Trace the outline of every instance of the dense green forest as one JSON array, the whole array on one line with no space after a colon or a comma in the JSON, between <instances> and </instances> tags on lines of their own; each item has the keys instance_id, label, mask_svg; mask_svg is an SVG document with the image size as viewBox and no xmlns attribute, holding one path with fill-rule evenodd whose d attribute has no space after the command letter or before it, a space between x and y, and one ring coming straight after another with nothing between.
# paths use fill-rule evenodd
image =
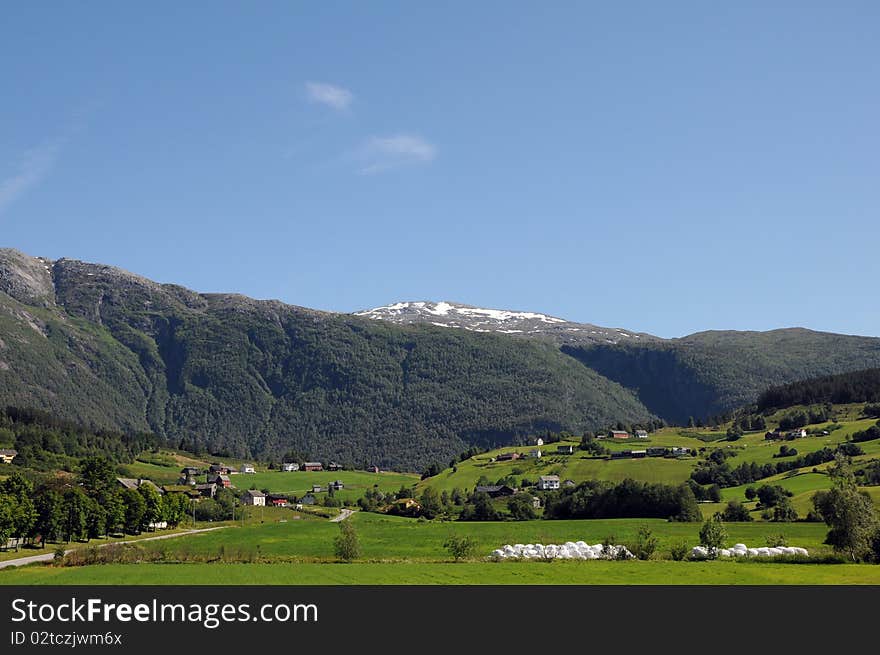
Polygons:
<instances>
[{"instance_id":1,"label":"dense green forest","mask_svg":"<svg viewBox=\"0 0 880 655\"><path fill-rule=\"evenodd\" d=\"M173 285L161 285L114 268L63 260L41 269L20 253L0 251L6 258L6 282L0 282L0 403L41 408L95 429L158 433L172 446L242 457L277 457L292 449L318 459L420 471L433 461L445 461L472 445L499 446L546 430L579 432L616 423L647 421L654 418L630 392L565 356L550 344L440 328L401 327L367 319L317 311L233 295L201 295Z\"/></svg>"},{"instance_id":2,"label":"dense green forest","mask_svg":"<svg viewBox=\"0 0 880 655\"><path fill-rule=\"evenodd\" d=\"M800 405L808 405L826 403L838 404L857 403L880 403L880 367L863 370L812 378L783 385L770 387L757 398L757 411L770 411Z\"/></svg>"},{"instance_id":3,"label":"dense green forest","mask_svg":"<svg viewBox=\"0 0 880 655\"><path fill-rule=\"evenodd\" d=\"M880 339L825 334L796 329L761 333L708 332L671 340L652 340L640 345L560 345L555 342L423 325L407 326L225 294L200 294L172 284L160 284L113 267L64 259L51 262L0 248L0 406L35 407L97 432L156 433L172 447L239 457L270 458L293 449L316 459L420 471L433 462L443 462L472 446L487 447L515 443L546 431L579 434L615 425L643 424L660 419L685 425L690 417L710 417L754 401L767 386L822 374L880 366Z\"/></svg>"},{"instance_id":4,"label":"dense green forest","mask_svg":"<svg viewBox=\"0 0 880 655\"><path fill-rule=\"evenodd\" d=\"M641 344L563 346L562 350L598 372L632 390L652 412L670 422L685 425L691 417L704 419L752 403L769 387L826 374L836 374L880 365L880 339L875 338L830 334L794 328L764 332L703 332L679 339Z\"/></svg>"},{"instance_id":5,"label":"dense green forest","mask_svg":"<svg viewBox=\"0 0 880 655\"><path fill-rule=\"evenodd\" d=\"M43 411L10 407L0 410L0 448L15 449L18 454L14 461L14 466L43 471L65 470L71 472L82 457L101 456L116 464L132 462L143 451L158 445L163 440L155 435L146 433L130 434L107 430L93 430L70 421L57 418Z\"/></svg>"}]
</instances>

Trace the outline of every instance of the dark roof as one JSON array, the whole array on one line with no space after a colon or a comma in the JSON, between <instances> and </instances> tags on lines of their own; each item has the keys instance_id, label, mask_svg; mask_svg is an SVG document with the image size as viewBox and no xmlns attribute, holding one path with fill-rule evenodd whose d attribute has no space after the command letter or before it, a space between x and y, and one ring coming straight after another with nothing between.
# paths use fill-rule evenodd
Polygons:
<instances>
[{"instance_id":1,"label":"dark roof","mask_svg":"<svg viewBox=\"0 0 880 655\"><path fill-rule=\"evenodd\" d=\"M16 450L8 449L0 449L0 455L5 456L9 456L14 457L18 454Z\"/></svg>"},{"instance_id":2,"label":"dark roof","mask_svg":"<svg viewBox=\"0 0 880 655\"><path fill-rule=\"evenodd\" d=\"M247 492L246 493L252 497L264 497L267 495L262 492L263 491L255 490L247 490Z\"/></svg>"}]
</instances>

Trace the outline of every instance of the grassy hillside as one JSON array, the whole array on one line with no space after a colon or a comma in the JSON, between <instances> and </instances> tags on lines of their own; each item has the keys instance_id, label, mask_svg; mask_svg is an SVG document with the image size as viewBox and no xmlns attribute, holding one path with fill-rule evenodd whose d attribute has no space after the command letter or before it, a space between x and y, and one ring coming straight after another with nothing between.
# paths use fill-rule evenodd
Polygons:
<instances>
[{"instance_id":1,"label":"grassy hillside","mask_svg":"<svg viewBox=\"0 0 880 655\"><path fill-rule=\"evenodd\" d=\"M481 478L493 484L511 476L516 483L534 483L540 475L559 475L561 480L570 479L576 483L592 480L605 480L616 482L629 478L645 482L676 484L684 482L712 450L721 449L728 454L726 461L733 469L744 462L762 465L796 459L775 457L783 443L801 456L827 448L833 449L846 442L854 434L876 424L878 419L857 418L860 405L844 405L833 407L836 416L852 418L837 424L829 422L808 426L816 432L829 431L828 435L819 434L785 442L766 440L763 432L747 434L734 441L726 440L724 425L715 431L669 427L653 432L647 440L632 439L621 441L609 439L598 442L611 451L643 449L655 446L688 448L697 455L674 458L611 459L593 456L577 449L578 441L566 441L542 447L544 455L541 459L526 458L512 461L492 461L498 454L515 451L525 455L534 447L512 447L493 450L467 459L419 483L417 488L421 490L429 486L439 491L458 489L470 492ZM751 484L722 489L723 500L736 499L745 502L744 490L749 486L757 487L763 484L778 484L794 492L793 503L800 517L804 517L811 508L810 499L814 491L830 488L830 479L824 472L831 462L774 475ZM858 443L864 454L852 458L856 465L880 458L880 439ZM725 503L705 503L700 506L707 517L723 509ZM555 455L556 446L567 443L576 447L573 455ZM768 417L768 429L773 429L785 412L780 411ZM876 500L880 500L880 487L865 487ZM746 503L748 509L755 509L756 502Z\"/></svg>"}]
</instances>

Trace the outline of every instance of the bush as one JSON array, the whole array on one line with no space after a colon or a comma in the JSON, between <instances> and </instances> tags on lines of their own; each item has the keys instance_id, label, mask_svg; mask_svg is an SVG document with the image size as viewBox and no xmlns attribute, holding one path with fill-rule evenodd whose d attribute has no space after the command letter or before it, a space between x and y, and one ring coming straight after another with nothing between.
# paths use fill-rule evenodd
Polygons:
<instances>
[{"instance_id":1,"label":"bush","mask_svg":"<svg viewBox=\"0 0 880 655\"><path fill-rule=\"evenodd\" d=\"M466 536L451 535L443 544L452 557L457 561L471 557L475 551L477 543L473 538Z\"/></svg>"},{"instance_id":2,"label":"bush","mask_svg":"<svg viewBox=\"0 0 880 655\"><path fill-rule=\"evenodd\" d=\"M650 559L656 550L658 543L658 539L654 537L651 530L646 526L641 526L638 531L637 539L631 550L636 557L641 560L646 560Z\"/></svg>"},{"instance_id":3,"label":"bush","mask_svg":"<svg viewBox=\"0 0 880 655\"><path fill-rule=\"evenodd\" d=\"M350 519L339 522L340 533L334 540L335 553L338 558L348 562L360 557L360 548L358 538L353 524Z\"/></svg>"},{"instance_id":4,"label":"bush","mask_svg":"<svg viewBox=\"0 0 880 655\"><path fill-rule=\"evenodd\" d=\"M779 533L766 536L766 543L768 547L783 547L787 546L787 539L784 534Z\"/></svg>"},{"instance_id":5,"label":"bush","mask_svg":"<svg viewBox=\"0 0 880 655\"><path fill-rule=\"evenodd\" d=\"M58 546L54 551L53 556L53 560L55 564L60 564L64 560L66 548L63 546Z\"/></svg>"},{"instance_id":6,"label":"bush","mask_svg":"<svg viewBox=\"0 0 880 655\"><path fill-rule=\"evenodd\" d=\"M749 522L754 520L747 509L738 500L730 500L725 509L721 514L721 520L728 522Z\"/></svg>"},{"instance_id":7,"label":"bush","mask_svg":"<svg viewBox=\"0 0 880 655\"><path fill-rule=\"evenodd\" d=\"M670 552L670 556L672 560L677 561L681 561L685 560L688 554L689 548L686 542L678 542L671 546Z\"/></svg>"}]
</instances>

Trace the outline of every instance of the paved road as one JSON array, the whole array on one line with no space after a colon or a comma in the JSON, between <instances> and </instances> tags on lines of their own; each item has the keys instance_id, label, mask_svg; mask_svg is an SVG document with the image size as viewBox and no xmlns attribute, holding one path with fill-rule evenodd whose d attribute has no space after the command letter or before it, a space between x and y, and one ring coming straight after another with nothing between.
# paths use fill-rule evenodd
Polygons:
<instances>
[{"instance_id":1,"label":"paved road","mask_svg":"<svg viewBox=\"0 0 880 655\"><path fill-rule=\"evenodd\" d=\"M159 535L141 539L117 541L100 544L96 547L102 547L113 544L132 543L138 543L149 541L167 539L199 533L222 529L228 526L221 526L212 528L198 529L193 529L181 532ZM23 557L4 561L0 561L0 569L10 566L19 566L39 562L54 560L54 549L53 551L37 555ZM77 549L75 548L65 550L65 554Z\"/></svg>"},{"instance_id":2,"label":"paved road","mask_svg":"<svg viewBox=\"0 0 880 655\"><path fill-rule=\"evenodd\" d=\"M340 514L330 519L331 522L340 522L346 519L354 513L354 511L349 509L341 509Z\"/></svg>"}]
</instances>

